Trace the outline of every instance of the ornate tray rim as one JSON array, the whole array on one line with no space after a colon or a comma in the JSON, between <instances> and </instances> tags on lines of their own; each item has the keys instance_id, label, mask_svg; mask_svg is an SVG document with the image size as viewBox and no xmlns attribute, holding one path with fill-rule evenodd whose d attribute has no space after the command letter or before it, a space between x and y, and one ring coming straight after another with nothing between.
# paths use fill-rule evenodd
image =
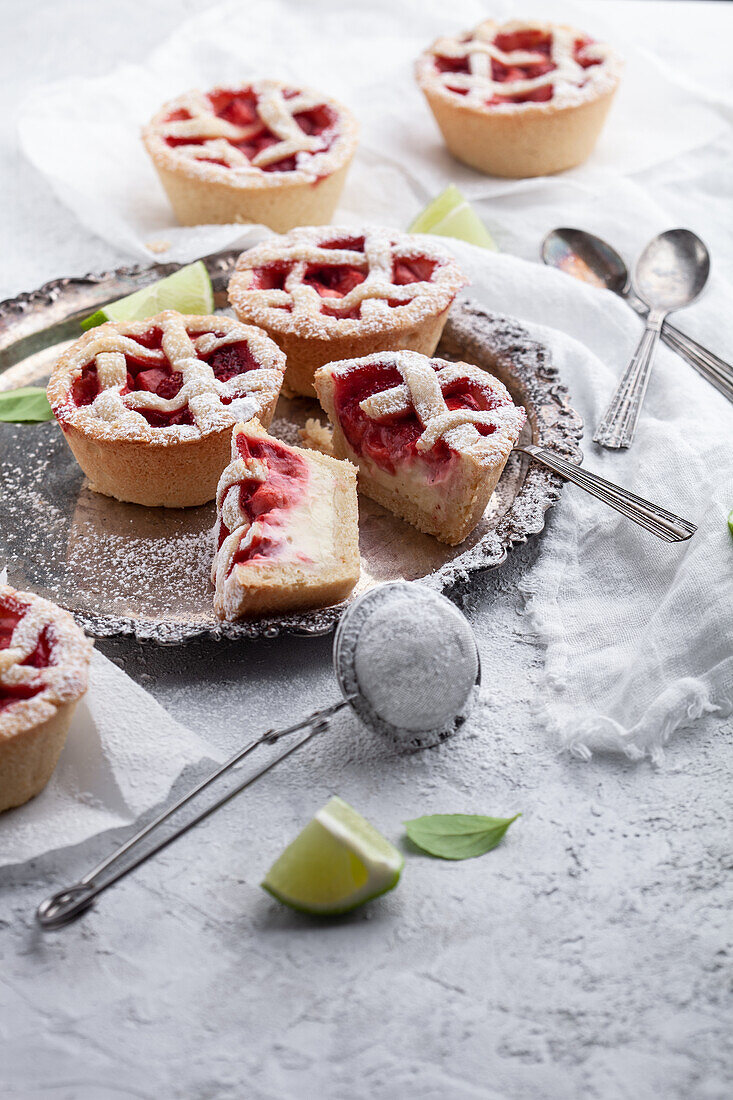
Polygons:
<instances>
[{"instance_id":1,"label":"ornate tray rim","mask_svg":"<svg viewBox=\"0 0 733 1100\"><path fill-rule=\"evenodd\" d=\"M470 360L487 359L509 373L522 391L534 442L557 452L577 464L581 461L582 420L570 403L569 394L546 347L531 336L522 323L506 315L495 314L476 301L461 298L452 307L437 354L450 358L464 357L468 346ZM468 550L415 583L427 584L456 598L470 583L471 575L502 566L510 551L544 529L547 511L559 500L564 481L558 475L530 460L519 491L496 527ZM36 316L42 312L54 326L119 295L119 285L133 276L140 286L181 265L126 266L102 273L53 280L34 290L0 302L0 344L8 349L19 340L34 344L41 330ZM126 636L170 646L207 637L213 640L265 637L274 638L283 632L314 637L331 633L349 602L304 614L220 624L194 624L116 617L73 610L74 617L89 634L99 638ZM492 325L492 335L499 334L500 347L490 347L480 333L481 323ZM229 255L223 254L217 266L220 281L229 265ZM521 358L521 366L514 365L513 354ZM0 376L13 366L0 367ZM92 290L92 301L84 291Z\"/></svg>"}]
</instances>

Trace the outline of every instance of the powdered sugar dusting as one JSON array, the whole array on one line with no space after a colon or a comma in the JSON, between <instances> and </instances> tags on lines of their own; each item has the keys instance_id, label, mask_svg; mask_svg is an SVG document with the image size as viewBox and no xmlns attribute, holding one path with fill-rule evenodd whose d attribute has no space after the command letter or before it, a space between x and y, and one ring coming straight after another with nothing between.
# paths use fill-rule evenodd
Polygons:
<instances>
[{"instance_id":1,"label":"powdered sugar dusting","mask_svg":"<svg viewBox=\"0 0 733 1100\"><path fill-rule=\"evenodd\" d=\"M418 60L417 74L420 84L447 97L453 102L475 109L503 113L532 110L537 111L573 106L614 89L619 78L622 63L614 51L605 44L590 42L583 49L584 58L597 62L585 68L575 59L575 42L585 40L583 33L569 26L538 22L514 21L501 25L488 18L470 32L457 36L442 36ZM520 49L505 52L495 44L497 36L536 31L551 38L550 58L552 70L537 76L504 80L492 79L492 61L510 70L548 61L543 53ZM445 58L457 62L467 62L469 71L440 71L435 58ZM521 97L548 87L553 90L548 101L511 101L511 96ZM490 103L493 96L507 97L510 102Z\"/></svg>"},{"instance_id":2,"label":"powdered sugar dusting","mask_svg":"<svg viewBox=\"0 0 733 1100\"><path fill-rule=\"evenodd\" d=\"M71 615L45 600L31 593L19 591L3 583L0 587L0 611L9 610L21 616L14 628L7 647L0 650L0 696L3 687L33 690L40 686L40 690L30 698L18 700L0 710L0 741L47 720L59 705L76 700L85 692L92 645L76 624ZM44 633L49 637L51 649L50 664L39 668L24 663L35 650Z\"/></svg>"},{"instance_id":3,"label":"powdered sugar dusting","mask_svg":"<svg viewBox=\"0 0 733 1100\"><path fill-rule=\"evenodd\" d=\"M329 631L339 619L342 607L230 623L217 621L213 612L210 573L214 504L188 509L156 509L121 503L90 491L55 422L35 425L0 425L0 563L5 561L14 587L34 590L67 608L96 636L128 634L174 644L199 635L214 637L271 636L290 629L317 634ZM440 589L467 584L473 572L500 564L513 544L542 529L545 510L558 498L562 479L513 452L486 513L476 531L458 548L447 547L415 530L367 500L360 501L360 529L363 573L356 592L398 578L416 579ZM515 401L520 401L532 412L532 440L577 460L580 425L546 349L531 338L520 322L490 313L477 303L462 301L451 309L438 351L443 358L476 364L505 381ZM317 406L310 400L281 398L270 433L297 444L297 429L313 417Z\"/></svg>"},{"instance_id":4,"label":"powdered sugar dusting","mask_svg":"<svg viewBox=\"0 0 733 1100\"><path fill-rule=\"evenodd\" d=\"M125 323L108 322L86 333L64 353L54 371L47 391L56 419L102 440L148 442L166 446L195 439L233 425L244 416L249 419L274 401L281 386L285 363L284 353L260 330L224 316L184 316L170 309L144 321ZM167 364L182 376L181 388L169 399L145 390L127 390L127 357L153 365ZM259 366L224 381L217 379L211 366L202 356L211 356L217 349L244 343ZM72 389L85 367L95 364L100 391L89 405L77 405ZM152 426L140 410L171 414L188 408L195 423ZM154 328L162 330L162 350L150 349L137 339Z\"/></svg>"},{"instance_id":5,"label":"powdered sugar dusting","mask_svg":"<svg viewBox=\"0 0 733 1100\"><path fill-rule=\"evenodd\" d=\"M229 285L229 298L239 318L277 333L294 333L304 337L321 338L378 333L396 326L411 325L446 310L467 280L450 254L422 238L381 227L327 227L300 227L283 236L275 236L241 255ZM323 297L305 281L309 269L350 268L366 277L341 297ZM401 284L394 281L395 260L430 261L435 265L427 278ZM284 274L282 287L260 288L257 284L256 269L270 267ZM358 318L348 315L358 309Z\"/></svg>"},{"instance_id":6,"label":"powdered sugar dusting","mask_svg":"<svg viewBox=\"0 0 733 1100\"><path fill-rule=\"evenodd\" d=\"M345 107L331 98L309 89L296 90L273 80L262 80L231 91L254 95L258 120L240 126L216 114L212 100L221 90L213 89L208 93L190 91L165 104L143 131L144 143L156 163L171 171L179 171L196 178L246 188L309 182L330 175L350 159L354 151L358 129L355 119ZM320 107L328 107L333 121L318 134L308 134L294 118L295 114L314 110ZM250 159L240 147L264 128L276 139ZM295 166L292 170L266 170L269 166L294 158ZM172 147L166 139L174 139Z\"/></svg>"},{"instance_id":7,"label":"powdered sugar dusting","mask_svg":"<svg viewBox=\"0 0 733 1100\"><path fill-rule=\"evenodd\" d=\"M489 469L505 461L517 440L526 418L524 409L514 405L507 389L499 380L479 368L463 362L453 363L440 359L431 359L412 350L375 354L358 359L331 363L320 369L318 377L338 378L374 366L389 366L397 370L404 380L404 384L378 391L360 403L361 410L371 419L384 420L413 409L424 429L416 444L418 452L428 451L442 438L453 451L478 457ZM460 381L471 383L484 392L493 405L489 410L476 412L467 408L449 409L442 391ZM474 425L478 424L493 428L490 434L482 436Z\"/></svg>"}]
</instances>

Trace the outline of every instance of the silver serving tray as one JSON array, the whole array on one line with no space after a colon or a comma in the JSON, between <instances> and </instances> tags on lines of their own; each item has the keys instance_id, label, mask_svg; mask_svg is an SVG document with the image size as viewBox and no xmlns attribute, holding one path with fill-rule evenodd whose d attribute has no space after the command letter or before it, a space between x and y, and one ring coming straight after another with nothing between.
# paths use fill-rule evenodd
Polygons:
<instances>
[{"instance_id":1,"label":"silver serving tray","mask_svg":"<svg viewBox=\"0 0 733 1100\"><path fill-rule=\"evenodd\" d=\"M0 424L0 565L6 564L11 585L31 589L70 610L83 627L94 636L130 635L173 645L194 638L274 637L284 630L319 635L333 629L345 605L300 614L223 624L214 619L209 574L215 505L183 510L153 509L120 503L90 491L55 422L30 425ZM363 570L355 594L394 579L418 580L442 590L468 583L473 573L500 565L512 548L543 529L547 509L560 497L561 478L514 452L480 525L460 547L446 547L366 499L360 499L360 546ZM532 339L518 321L491 313L474 301L460 300L453 306L437 353L442 357L469 361L499 376L529 416L523 439L556 450L573 461L580 461L581 419L572 408L547 349ZM60 351L79 334L78 320L100 306L168 273L172 268L158 265L58 281L0 304L0 390L44 383ZM309 416L324 416L314 400L280 398L271 431L288 442L298 442L297 430ZM219 305L236 252L208 258Z\"/></svg>"}]
</instances>

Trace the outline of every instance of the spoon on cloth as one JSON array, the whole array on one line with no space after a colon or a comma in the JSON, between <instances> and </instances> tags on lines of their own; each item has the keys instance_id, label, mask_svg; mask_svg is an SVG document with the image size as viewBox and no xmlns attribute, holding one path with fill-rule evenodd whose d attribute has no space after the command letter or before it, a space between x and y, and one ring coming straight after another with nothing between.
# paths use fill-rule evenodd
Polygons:
<instances>
[{"instance_id":1,"label":"spoon on cloth","mask_svg":"<svg viewBox=\"0 0 733 1100\"><path fill-rule=\"evenodd\" d=\"M648 309L644 333L593 436L595 442L609 449L629 448L633 442L649 380L662 325L668 313L690 305L701 293L709 277L710 259L704 243L688 229L667 230L649 242L637 262L633 278L634 294Z\"/></svg>"},{"instance_id":2,"label":"spoon on cloth","mask_svg":"<svg viewBox=\"0 0 733 1100\"><path fill-rule=\"evenodd\" d=\"M480 679L480 661L474 634L466 618L448 598L419 583L392 582L366 592L349 606L342 617L334 639L333 663L343 699L282 730L269 730L245 746L189 792L157 816L79 880L43 901L37 909L36 918L43 929L59 928L89 908L97 896L204 819L328 727L330 717L349 705L370 730L393 741L400 749L416 749L434 745L455 733L468 717L477 696ZM237 767L259 746L271 745L287 735L306 730L304 736L194 816L128 859L124 859L140 842L223 775Z\"/></svg>"},{"instance_id":3,"label":"spoon on cloth","mask_svg":"<svg viewBox=\"0 0 733 1100\"><path fill-rule=\"evenodd\" d=\"M584 230L565 227L553 230L545 238L541 247L541 258L546 265L555 267L591 285L610 290L624 299L641 317L646 317L648 309L634 294L627 266L621 256L604 240ZM672 325L668 320L662 324L661 337L664 342L694 368L707 381L733 402L733 367L729 364Z\"/></svg>"}]
</instances>

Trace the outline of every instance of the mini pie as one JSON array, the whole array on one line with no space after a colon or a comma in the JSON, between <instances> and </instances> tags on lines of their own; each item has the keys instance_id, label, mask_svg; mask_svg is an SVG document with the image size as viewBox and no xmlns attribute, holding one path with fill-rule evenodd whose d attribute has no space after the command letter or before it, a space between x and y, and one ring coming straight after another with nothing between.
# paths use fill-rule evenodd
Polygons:
<instances>
[{"instance_id":1,"label":"mini pie","mask_svg":"<svg viewBox=\"0 0 733 1100\"><path fill-rule=\"evenodd\" d=\"M358 125L350 112L335 100L308 89L299 89L267 79L235 88L215 88L207 93L193 90L164 105L143 131L143 140L179 221L184 225L239 222L264 224L281 233L299 224L322 224L330 221L357 145Z\"/></svg>"},{"instance_id":2,"label":"mini pie","mask_svg":"<svg viewBox=\"0 0 733 1100\"><path fill-rule=\"evenodd\" d=\"M151 506L182 507L200 505L214 498L218 479L229 458L231 427L240 420L256 416L268 426L280 391L285 364L283 352L260 330L224 316L185 316L169 309L145 321L125 323L108 322L88 332L62 355L51 376L47 396L74 456L96 491L121 500Z\"/></svg>"},{"instance_id":3,"label":"mini pie","mask_svg":"<svg viewBox=\"0 0 733 1100\"><path fill-rule=\"evenodd\" d=\"M596 42L573 27L548 23L515 21L501 25L488 18L469 33L437 39L417 60L416 76L451 153L458 159L486 174L510 177L527 177L558 172L583 162L593 150L619 82L621 61L609 47Z\"/></svg>"},{"instance_id":4,"label":"mini pie","mask_svg":"<svg viewBox=\"0 0 733 1100\"><path fill-rule=\"evenodd\" d=\"M346 598L359 579L358 518L355 469L349 463L285 444L269 436L256 420L235 426L232 438L232 461L222 474L217 493L217 517L212 582L215 586L214 607L219 618L228 620L270 613L328 606Z\"/></svg>"},{"instance_id":5,"label":"mini pie","mask_svg":"<svg viewBox=\"0 0 733 1100\"><path fill-rule=\"evenodd\" d=\"M64 745L76 704L85 692L92 646L70 614L36 595L0 584L0 811L23 804L40 792L50 779Z\"/></svg>"},{"instance_id":6,"label":"mini pie","mask_svg":"<svg viewBox=\"0 0 733 1100\"><path fill-rule=\"evenodd\" d=\"M363 356L377 351L407 349L431 355L438 344L451 303L467 280L450 254L420 238L381 228L350 229L330 226L325 228L299 228L286 235L270 239L241 255L229 285L229 298L239 319L263 327L287 355L286 383L292 393L313 396L313 375L317 368L330 361Z\"/></svg>"},{"instance_id":7,"label":"mini pie","mask_svg":"<svg viewBox=\"0 0 733 1100\"><path fill-rule=\"evenodd\" d=\"M476 366L405 352L375 354L358 360L330 363L316 372L315 383L319 398L333 426L333 454L352 461L359 467L359 490L421 530L452 546L464 540L480 521L526 418L523 408L515 406L503 383Z\"/></svg>"}]
</instances>

